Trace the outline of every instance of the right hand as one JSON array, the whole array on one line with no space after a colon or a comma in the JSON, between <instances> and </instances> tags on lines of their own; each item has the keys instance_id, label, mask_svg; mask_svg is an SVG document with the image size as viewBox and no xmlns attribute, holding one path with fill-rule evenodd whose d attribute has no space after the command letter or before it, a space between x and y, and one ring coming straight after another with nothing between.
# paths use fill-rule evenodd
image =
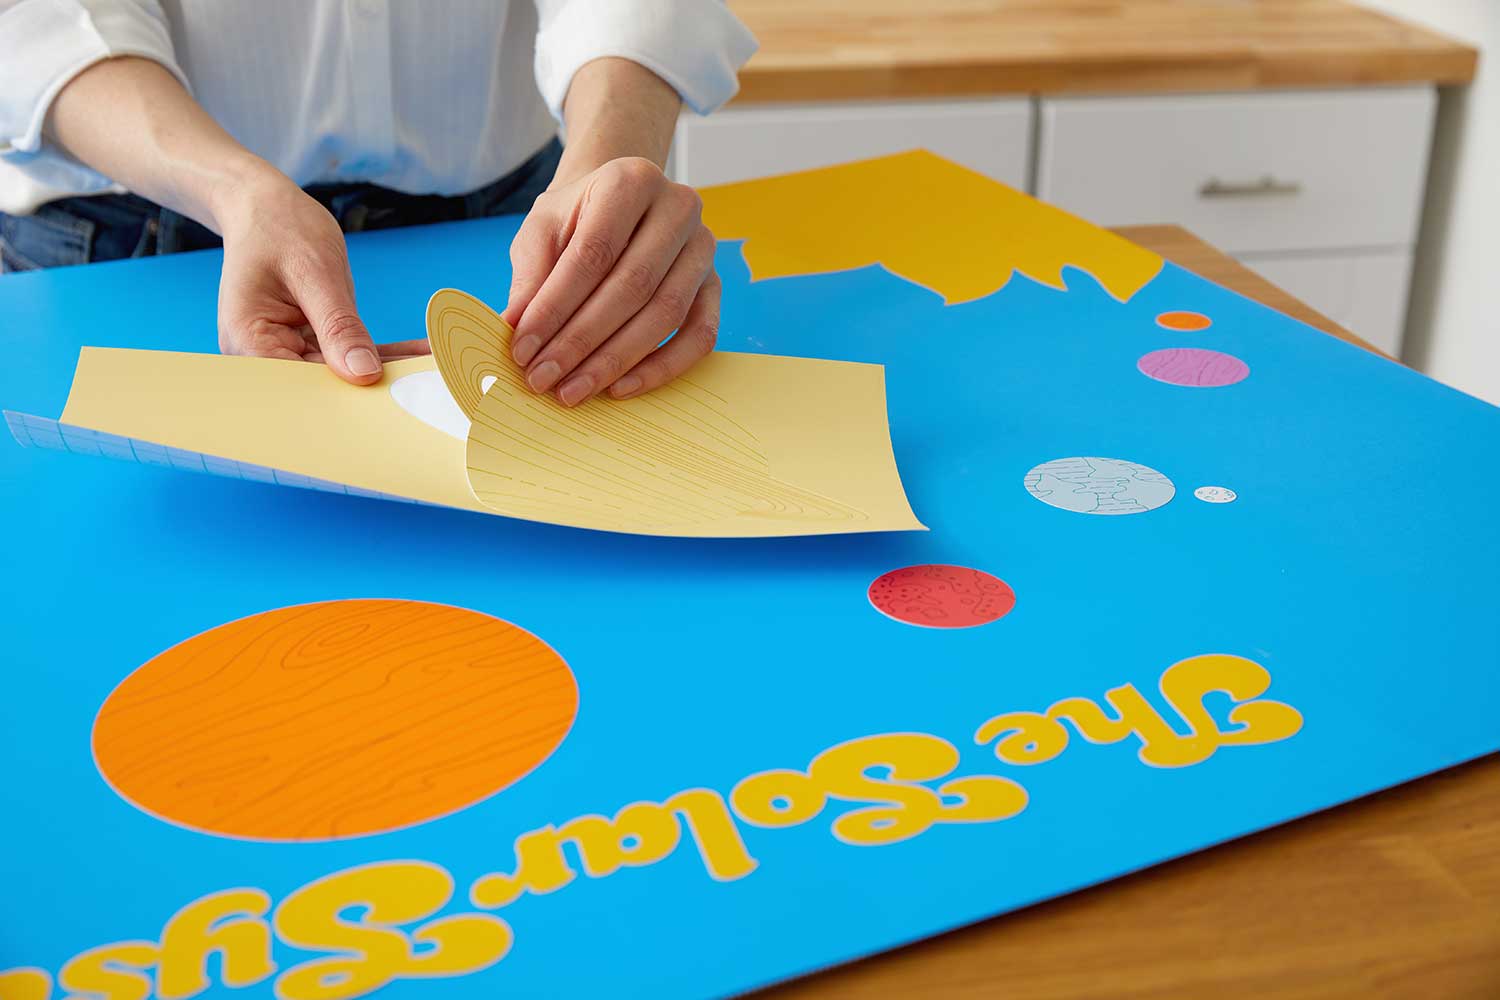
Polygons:
<instances>
[{"instance_id":1,"label":"right hand","mask_svg":"<svg viewBox=\"0 0 1500 1000\"><path fill-rule=\"evenodd\" d=\"M331 215L282 173L243 147L195 102L172 73L152 59L124 55L97 62L71 79L59 92L47 117L48 132L64 151L135 193L199 221L224 237L225 252L219 290L219 343L225 353L325 362L342 378L357 385L379 382L384 359L429 353L424 339L376 347L358 315L343 235Z\"/></svg>"},{"instance_id":2,"label":"right hand","mask_svg":"<svg viewBox=\"0 0 1500 1000\"><path fill-rule=\"evenodd\" d=\"M381 380L382 362L431 353L426 338L376 345L358 315L343 233L329 212L281 173L269 168L235 185L217 215L224 241L224 259L219 288L219 343L222 353L325 363L343 380L365 386Z\"/></svg>"}]
</instances>

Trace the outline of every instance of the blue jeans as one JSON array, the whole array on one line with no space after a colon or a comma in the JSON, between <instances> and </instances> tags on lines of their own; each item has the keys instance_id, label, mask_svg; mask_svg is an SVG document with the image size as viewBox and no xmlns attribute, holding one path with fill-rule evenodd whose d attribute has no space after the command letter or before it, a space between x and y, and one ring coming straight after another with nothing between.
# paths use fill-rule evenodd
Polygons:
<instances>
[{"instance_id":1,"label":"blue jeans","mask_svg":"<svg viewBox=\"0 0 1500 1000\"><path fill-rule=\"evenodd\" d=\"M11 272L220 247L221 239L199 223L138 196L127 194L65 198L43 205L31 216L0 215L0 274ZM467 194L454 196L410 195L369 184L313 185L306 192L326 207L346 233L527 212L553 178L561 153L561 144L555 140L520 167L494 183Z\"/></svg>"}]
</instances>

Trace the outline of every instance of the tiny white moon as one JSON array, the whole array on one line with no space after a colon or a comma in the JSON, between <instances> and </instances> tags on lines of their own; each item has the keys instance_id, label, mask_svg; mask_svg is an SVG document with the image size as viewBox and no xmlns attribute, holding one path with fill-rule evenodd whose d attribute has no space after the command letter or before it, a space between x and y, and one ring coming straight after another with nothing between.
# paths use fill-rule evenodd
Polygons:
<instances>
[{"instance_id":1,"label":"tiny white moon","mask_svg":"<svg viewBox=\"0 0 1500 1000\"><path fill-rule=\"evenodd\" d=\"M1234 502L1237 498L1237 494L1233 490L1226 487L1210 486L1202 486L1194 490L1194 496L1204 502L1219 504Z\"/></svg>"}]
</instances>

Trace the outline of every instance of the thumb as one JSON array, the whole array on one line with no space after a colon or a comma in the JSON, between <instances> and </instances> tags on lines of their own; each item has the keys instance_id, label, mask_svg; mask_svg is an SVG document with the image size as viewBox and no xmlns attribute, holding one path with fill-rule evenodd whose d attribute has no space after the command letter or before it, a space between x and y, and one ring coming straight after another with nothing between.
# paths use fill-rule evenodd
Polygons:
<instances>
[{"instance_id":1,"label":"thumb","mask_svg":"<svg viewBox=\"0 0 1500 1000\"><path fill-rule=\"evenodd\" d=\"M353 384L366 385L379 381L383 370L379 355L369 333L357 313L351 282L347 275L322 271L307 276L298 292L298 304L312 329L326 364L341 378Z\"/></svg>"}]
</instances>

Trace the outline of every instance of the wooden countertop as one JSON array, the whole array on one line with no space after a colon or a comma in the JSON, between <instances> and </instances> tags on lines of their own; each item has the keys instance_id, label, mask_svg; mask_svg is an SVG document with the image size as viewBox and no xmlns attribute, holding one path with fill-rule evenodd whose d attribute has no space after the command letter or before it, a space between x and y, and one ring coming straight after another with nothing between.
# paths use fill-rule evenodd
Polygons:
<instances>
[{"instance_id":1,"label":"wooden countertop","mask_svg":"<svg viewBox=\"0 0 1500 1000\"><path fill-rule=\"evenodd\" d=\"M764 1000L988 1000L1119 1000L1357 997L1495 1000L1500 994L1500 754L1491 756L1253 836L914 945L765 991ZM1180 265L1362 347L1376 349L1176 226L1151 226L1116 230Z\"/></svg>"},{"instance_id":2,"label":"wooden countertop","mask_svg":"<svg viewBox=\"0 0 1500 1000\"><path fill-rule=\"evenodd\" d=\"M739 102L832 100L1036 93L1210 91L1412 83L1460 84L1473 79L1477 51L1438 34L1342 0L729 0L730 6L760 38L761 48L742 71Z\"/></svg>"}]
</instances>

